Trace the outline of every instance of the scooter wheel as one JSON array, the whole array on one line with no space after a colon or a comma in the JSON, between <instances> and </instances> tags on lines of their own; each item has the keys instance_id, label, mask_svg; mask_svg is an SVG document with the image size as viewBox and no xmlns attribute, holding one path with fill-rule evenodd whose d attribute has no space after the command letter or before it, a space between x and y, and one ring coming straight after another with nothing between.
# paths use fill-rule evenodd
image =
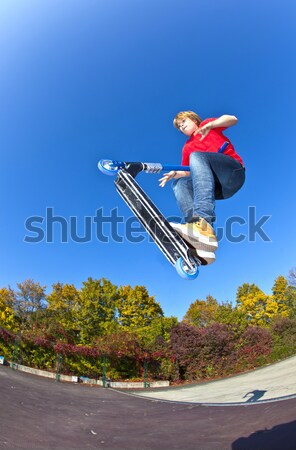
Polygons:
<instances>
[{"instance_id":1,"label":"scooter wheel","mask_svg":"<svg viewBox=\"0 0 296 450\"><path fill-rule=\"evenodd\" d=\"M197 266L196 265L194 269L190 269L182 257L181 257L176 261L175 266L177 272L181 277L188 280L192 280L196 279L199 273L199 270Z\"/></svg>"},{"instance_id":2,"label":"scooter wheel","mask_svg":"<svg viewBox=\"0 0 296 450\"><path fill-rule=\"evenodd\" d=\"M117 175L118 172L121 166L120 163L110 160L103 159L98 162L98 169L103 173L106 175L112 176Z\"/></svg>"}]
</instances>

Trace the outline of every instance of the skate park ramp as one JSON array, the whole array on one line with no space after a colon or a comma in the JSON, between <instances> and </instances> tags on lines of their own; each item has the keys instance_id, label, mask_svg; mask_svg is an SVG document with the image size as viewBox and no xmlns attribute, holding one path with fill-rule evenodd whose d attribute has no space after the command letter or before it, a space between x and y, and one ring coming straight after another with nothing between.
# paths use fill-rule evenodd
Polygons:
<instances>
[{"instance_id":1,"label":"skate park ramp","mask_svg":"<svg viewBox=\"0 0 296 450\"><path fill-rule=\"evenodd\" d=\"M246 373L220 380L181 387L160 388L156 390L151 390L141 393L140 395L147 398L168 401L205 404L209 405L248 404L272 401L296 397L296 356L277 363ZM132 394L137 395L137 391L133 391Z\"/></svg>"},{"instance_id":2,"label":"skate park ramp","mask_svg":"<svg viewBox=\"0 0 296 450\"><path fill-rule=\"evenodd\" d=\"M244 375L230 379L232 383L224 385L225 397L221 396L222 386L216 391L221 393L214 403L214 397L203 397L203 400L212 400L213 406L202 404L196 393L184 400L182 390L196 390L197 386L180 389L171 388L174 395L173 400L152 397L152 390L139 393L128 393L108 388L72 383L64 383L16 371L7 366L0 366L0 449L29 449L33 450L70 449L74 450L95 449L157 450L162 449L201 450L296 450L296 399L290 376L290 366L295 371L295 358L291 358L283 362L269 367L274 369L274 380L278 379L277 388L269 384L271 379L264 382L263 369L253 372L253 379L249 378L251 385L244 381ZM236 379L242 380L242 390L240 402L233 386ZM251 400L247 392L256 391L267 391L260 398ZM163 397L167 389L153 393ZM219 385L217 381L203 386ZM276 377L280 367L284 371Z\"/></svg>"}]
</instances>

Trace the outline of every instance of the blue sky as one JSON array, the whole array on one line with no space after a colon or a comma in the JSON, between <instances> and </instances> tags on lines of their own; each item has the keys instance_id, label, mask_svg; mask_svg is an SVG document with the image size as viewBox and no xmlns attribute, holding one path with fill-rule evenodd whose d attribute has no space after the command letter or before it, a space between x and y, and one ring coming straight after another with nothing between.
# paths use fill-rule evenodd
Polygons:
<instances>
[{"instance_id":1,"label":"blue sky","mask_svg":"<svg viewBox=\"0 0 296 450\"><path fill-rule=\"evenodd\" d=\"M42 0L2 0L0 4L0 140L1 146L0 187L1 191L0 286L16 287L16 283L31 278L50 288L54 282L72 283L79 288L88 277L105 278L118 285L144 285L162 306L166 315L175 315L181 319L192 302L211 294L219 301L234 301L237 287L245 282L256 283L268 294L277 275L286 275L295 264L295 138L295 71L296 2L245 1L153 0ZM172 127L173 117L179 110L194 110L203 118L229 114L235 114L240 122L226 133L244 160L247 170L246 184L236 197L217 203L217 227L224 228L228 217L239 216L248 223L249 207L255 207L257 220L264 216L271 216L262 228L272 242L265 242L258 236L254 243L248 239L236 244L222 238L215 265L201 268L199 277L193 282L182 280L147 236L142 243L99 242L94 227L88 243L77 243L69 238L67 243L62 242L59 224L53 227L53 242L28 243L24 241L25 235L34 236L25 229L25 221L32 216L45 217L47 207L69 224L70 217L76 217L79 234L84 235L84 217L94 217L101 207L107 217L115 207L125 220L133 216L114 189L113 178L98 173L97 162L102 158L169 163L179 163L185 138ZM138 181L166 216L179 214L170 187L158 188L158 175L139 174ZM248 225L235 225L234 235L248 234ZM110 236L110 226L104 224L103 235ZM117 232L124 236L124 225L120 224Z\"/></svg>"}]
</instances>

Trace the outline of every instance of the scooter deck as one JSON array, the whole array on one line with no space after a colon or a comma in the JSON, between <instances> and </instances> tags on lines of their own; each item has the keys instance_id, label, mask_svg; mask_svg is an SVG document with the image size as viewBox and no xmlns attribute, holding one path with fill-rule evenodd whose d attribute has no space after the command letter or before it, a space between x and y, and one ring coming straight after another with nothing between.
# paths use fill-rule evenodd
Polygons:
<instances>
[{"instance_id":1,"label":"scooter deck","mask_svg":"<svg viewBox=\"0 0 296 450\"><path fill-rule=\"evenodd\" d=\"M174 266L181 257L189 270L193 270L202 263L197 256L193 255L190 248L176 231L172 227L148 196L139 185L134 178L125 168L121 168L118 172L115 184L117 191L149 234L170 263Z\"/></svg>"}]
</instances>

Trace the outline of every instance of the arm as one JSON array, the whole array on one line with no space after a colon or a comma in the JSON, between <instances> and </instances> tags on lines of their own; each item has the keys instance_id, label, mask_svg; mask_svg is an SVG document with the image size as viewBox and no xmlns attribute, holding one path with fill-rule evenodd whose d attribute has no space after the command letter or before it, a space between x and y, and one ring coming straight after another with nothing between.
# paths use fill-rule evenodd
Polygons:
<instances>
[{"instance_id":1,"label":"arm","mask_svg":"<svg viewBox=\"0 0 296 450\"><path fill-rule=\"evenodd\" d=\"M203 140L212 129L220 127L225 128L231 127L231 126L235 125L238 121L238 120L235 116L227 115L223 115L218 118L210 122L199 128L196 132L196 134L201 133L202 135L201 141L202 140Z\"/></svg>"},{"instance_id":2,"label":"arm","mask_svg":"<svg viewBox=\"0 0 296 450\"><path fill-rule=\"evenodd\" d=\"M232 126L236 124L238 121L238 120L235 116L229 115L222 115L217 119L209 123L209 125L212 125L212 129L215 128L219 127L223 127L227 128Z\"/></svg>"},{"instance_id":3,"label":"arm","mask_svg":"<svg viewBox=\"0 0 296 450\"><path fill-rule=\"evenodd\" d=\"M187 171L170 171L169 173L165 173L161 179L159 179L160 183L159 185L160 187L164 187L167 182L174 178L177 179L183 177L189 176L191 172Z\"/></svg>"}]
</instances>

